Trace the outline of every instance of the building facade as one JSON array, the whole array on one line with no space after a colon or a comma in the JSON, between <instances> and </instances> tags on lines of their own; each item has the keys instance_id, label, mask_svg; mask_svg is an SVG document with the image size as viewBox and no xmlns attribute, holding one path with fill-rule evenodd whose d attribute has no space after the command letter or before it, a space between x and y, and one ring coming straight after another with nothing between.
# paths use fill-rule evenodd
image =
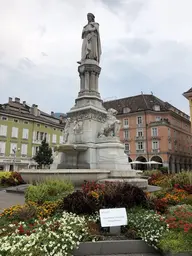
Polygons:
<instances>
[{"instance_id":1,"label":"building facade","mask_svg":"<svg viewBox=\"0 0 192 256\"><path fill-rule=\"evenodd\" d=\"M30 107L25 101L21 102L19 98L15 98L15 100L9 99L8 103L2 104L0 106L0 170L7 170L5 171L18 170L24 168L32 168L36 166L36 164L33 159L33 157L38 149L38 148L45 137L47 141L52 149L57 145L63 143L63 139L64 121L59 118L55 117L53 111L50 115L39 110L37 105L34 104Z\"/></svg>"},{"instance_id":2,"label":"building facade","mask_svg":"<svg viewBox=\"0 0 192 256\"><path fill-rule=\"evenodd\" d=\"M120 139L125 145L125 152L128 156L130 162L135 161L139 161L143 162L154 161L160 162L172 172L178 172L183 169L192 169L192 140L191 125L189 116L167 102L161 100L153 95L140 94L136 96L110 101L104 102L105 109L113 108L118 111L118 118L121 122ZM147 168L147 165L142 164L137 168L142 169Z\"/></svg>"}]
</instances>

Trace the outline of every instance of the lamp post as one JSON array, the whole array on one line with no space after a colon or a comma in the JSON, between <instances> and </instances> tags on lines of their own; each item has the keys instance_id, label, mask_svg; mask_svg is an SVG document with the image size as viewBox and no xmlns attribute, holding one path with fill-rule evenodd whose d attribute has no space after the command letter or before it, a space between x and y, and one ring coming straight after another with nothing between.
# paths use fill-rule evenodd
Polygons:
<instances>
[{"instance_id":1,"label":"lamp post","mask_svg":"<svg viewBox=\"0 0 192 256\"><path fill-rule=\"evenodd\" d=\"M16 153L20 151L20 148L17 149L16 147L12 149L12 150L14 154L13 163L13 171L15 171L15 167L16 157Z\"/></svg>"}]
</instances>

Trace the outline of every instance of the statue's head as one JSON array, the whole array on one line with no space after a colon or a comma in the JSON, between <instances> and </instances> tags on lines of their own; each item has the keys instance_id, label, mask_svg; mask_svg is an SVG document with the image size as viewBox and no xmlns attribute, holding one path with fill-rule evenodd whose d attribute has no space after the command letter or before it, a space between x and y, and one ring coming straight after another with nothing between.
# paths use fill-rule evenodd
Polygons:
<instances>
[{"instance_id":1,"label":"statue's head","mask_svg":"<svg viewBox=\"0 0 192 256\"><path fill-rule=\"evenodd\" d=\"M90 13L88 13L87 16L88 22L94 22L95 20L95 18L94 14Z\"/></svg>"}]
</instances>

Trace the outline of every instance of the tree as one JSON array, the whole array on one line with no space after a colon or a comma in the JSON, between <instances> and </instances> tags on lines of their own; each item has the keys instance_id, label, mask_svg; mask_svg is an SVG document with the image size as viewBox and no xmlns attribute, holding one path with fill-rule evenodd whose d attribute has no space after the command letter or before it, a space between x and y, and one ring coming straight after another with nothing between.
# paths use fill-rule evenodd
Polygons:
<instances>
[{"instance_id":1,"label":"tree","mask_svg":"<svg viewBox=\"0 0 192 256\"><path fill-rule=\"evenodd\" d=\"M50 148L48 143L47 143L45 138L42 142L40 147L39 148L39 149L36 153L36 154L33 159L37 162L39 167L41 168L45 166L48 166L53 163L52 153L52 149Z\"/></svg>"}]
</instances>

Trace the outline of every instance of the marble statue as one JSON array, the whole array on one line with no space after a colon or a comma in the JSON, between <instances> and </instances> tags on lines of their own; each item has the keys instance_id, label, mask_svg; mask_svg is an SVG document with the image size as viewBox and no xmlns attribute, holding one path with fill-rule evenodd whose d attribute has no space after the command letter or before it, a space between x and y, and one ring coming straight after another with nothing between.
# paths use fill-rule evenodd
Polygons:
<instances>
[{"instance_id":1,"label":"marble statue","mask_svg":"<svg viewBox=\"0 0 192 256\"><path fill-rule=\"evenodd\" d=\"M82 40L83 38L81 57L81 61L78 61L79 64L82 64L87 59L95 60L96 61L99 63L100 62L101 50L101 46L99 28L99 24L95 22L95 16L91 13L89 13L87 14L88 24L84 26L82 33Z\"/></svg>"},{"instance_id":2,"label":"marble statue","mask_svg":"<svg viewBox=\"0 0 192 256\"><path fill-rule=\"evenodd\" d=\"M98 135L98 137L115 137L119 136L120 124L121 122L116 118L117 112L115 109L111 108L107 110L107 118L101 129L101 130Z\"/></svg>"},{"instance_id":3,"label":"marble statue","mask_svg":"<svg viewBox=\"0 0 192 256\"><path fill-rule=\"evenodd\" d=\"M67 143L69 134L70 122L71 121L70 118L67 118L64 130L63 141L65 143Z\"/></svg>"},{"instance_id":4,"label":"marble statue","mask_svg":"<svg viewBox=\"0 0 192 256\"><path fill-rule=\"evenodd\" d=\"M74 125L73 130L74 134L77 134L82 132L83 130L83 122L81 121L77 121L75 120L73 124Z\"/></svg>"}]
</instances>

